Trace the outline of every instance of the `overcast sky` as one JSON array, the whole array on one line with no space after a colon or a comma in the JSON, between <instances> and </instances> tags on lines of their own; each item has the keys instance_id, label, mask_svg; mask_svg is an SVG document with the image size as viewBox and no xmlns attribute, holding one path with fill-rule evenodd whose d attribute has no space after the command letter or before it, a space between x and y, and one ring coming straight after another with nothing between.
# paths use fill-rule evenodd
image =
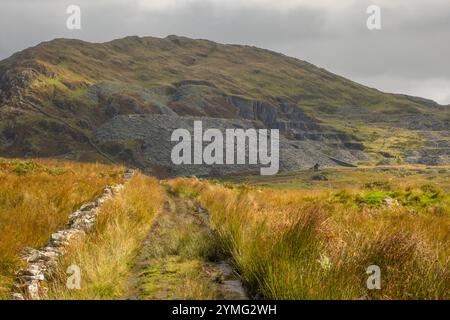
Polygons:
<instances>
[{"instance_id":1,"label":"overcast sky","mask_svg":"<svg viewBox=\"0 0 450 320\"><path fill-rule=\"evenodd\" d=\"M450 0L246 0L35 0L0 0L0 60L17 51L57 37L77 38L89 41L102 42L131 35L164 37L171 34L208 39L224 43L234 43L254 45L284 53L310 62L361 83L389 92L405 93L433 99L443 104L450 104ZM82 29L71 31L66 28L66 7L72 4L80 5L82 12ZM370 4L381 6L382 29L378 31L369 31L366 26L368 15L365 11Z\"/></svg>"}]
</instances>

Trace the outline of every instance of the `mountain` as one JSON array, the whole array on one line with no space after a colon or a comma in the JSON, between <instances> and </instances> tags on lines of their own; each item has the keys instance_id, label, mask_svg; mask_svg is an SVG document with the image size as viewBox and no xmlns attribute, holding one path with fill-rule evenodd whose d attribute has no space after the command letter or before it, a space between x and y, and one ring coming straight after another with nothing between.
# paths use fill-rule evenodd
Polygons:
<instances>
[{"instance_id":1,"label":"mountain","mask_svg":"<svg viewBox=\"0 0 450 320\"><path fill-rule=\"evenodd\" d=\"M53 157L84 161L123 161L155 173L166 174L190 174L196 171L178 171L168 162L170 137L161 137L158 132L163 132L166 122L172 127L187 125L194 119L221 119L218 127L255 127L278 128L282 134L282 169L290 170L319 163L325 165L340 165L403 162L436 165L450 164L450 108L422 98L386 93L361 85L303 61L270 51L249 46L220 44L205 40L195 40L183 37L170 36L163 39L150 37L129 37L105 43L89 43L78 40L56 39L19 52L0 62L0 157Z\"/></svg>"}]
</instances>

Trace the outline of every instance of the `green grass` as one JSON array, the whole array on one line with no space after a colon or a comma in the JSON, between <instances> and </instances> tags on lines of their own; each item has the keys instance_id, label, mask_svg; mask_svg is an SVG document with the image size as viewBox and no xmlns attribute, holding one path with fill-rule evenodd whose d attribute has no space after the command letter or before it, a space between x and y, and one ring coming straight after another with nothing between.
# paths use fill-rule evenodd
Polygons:
<instances>
[{"instance_id":1,"label":"green grass","mask_svg":"<svg viewBox=\"0 0 450 320\"><path fill-rule=\"evenodd\" d=\"M380 207L382 204L384 199L388 198L392 198L395 194L393 192L373 191L372 192L368 192L363 194L363 195L357 197L356 202L360 204L364 204L369 206L372 207Z\"/></svg>"}]
</instances>

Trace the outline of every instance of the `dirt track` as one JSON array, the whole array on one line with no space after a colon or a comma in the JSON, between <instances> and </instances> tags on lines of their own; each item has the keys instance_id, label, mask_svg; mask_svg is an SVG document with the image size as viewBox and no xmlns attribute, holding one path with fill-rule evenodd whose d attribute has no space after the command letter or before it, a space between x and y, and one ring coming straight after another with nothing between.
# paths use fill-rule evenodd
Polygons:
<instances>
[{"instance_id":1,"label":"dirt track","mask_svg":"<svg viewBox=\"0 0 450 320\"><path fill-rule=\"evenodd\" d=\"M137 257L130 283L128 299L247 299L246 293L238 276L221 252L217 237L209 226L207 212L191 200L183 197L168 195L167 201L162 212L157 216L154 224Z\"/></svg>"}]
</instances>

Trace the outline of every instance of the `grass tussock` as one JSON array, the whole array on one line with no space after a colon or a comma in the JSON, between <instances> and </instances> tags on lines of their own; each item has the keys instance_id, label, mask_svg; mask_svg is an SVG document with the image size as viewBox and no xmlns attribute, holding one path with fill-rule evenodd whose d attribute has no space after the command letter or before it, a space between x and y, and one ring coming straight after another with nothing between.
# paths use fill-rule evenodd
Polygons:
<instances>
[{"instance_id":1,"label":"grass tussock","mask_svg":"<svg viewBox=\"0 0 450 320\"><path fill-rule=\"evenodd\" d=\"M209 209L213 225L219 234L223 247L230 252L245 284L253 296L271 299L450 299L450 213L448 205L448 193L428 186L397 190L398 186L392 185L393 192L385 195L382 190L362 189L347 190L339 194L328 190L279 190L238 185L225 185L192 179L178 178L169 182L174 192L195 196ZM367 285L367 267L377 265L381 270L381 290L368 290ZM398 204L390 206L382 204L380 199L388 195L397 198ZM429 200L438 197L439 201Z\"/></svg>"},{"instance_id":2,"label":"grass tussock","mask_svg":"<svg viewBox=\"0 0 450 320\"><path fill-rule=\"evenodd\" d=\"M106 185L121 182L124 167L95 164L85 164L44 160L14 160L0 159L0 299L9 298L9 293L14 277L14 272L20 267L22 262L18 256L23 247L41 247L47 242L51 234L57 230L64 227L68 220L69 214L83 203L87 202L100 195Z\"/></svg>"},{"instance_id":3,"label":"grass tussock","mask_svg":"<svg viewBox=\"0 0 450 320\"><path fill-rule=\"evenodd\" d=\"M50 289L50 298L57 299L113 299L122 298L126 291L132 263L143 240L148 232L156 213L161 209L163 202L163 191L156 179L137 174L133 178L119 195L101 207L95 229L72 245L61 261L57 277L53 283L49 285ZM71 264L79 267L81 271L81 290L69 290L66 286L67 277L66 270Z\"/></svg>"}]
</instances>

